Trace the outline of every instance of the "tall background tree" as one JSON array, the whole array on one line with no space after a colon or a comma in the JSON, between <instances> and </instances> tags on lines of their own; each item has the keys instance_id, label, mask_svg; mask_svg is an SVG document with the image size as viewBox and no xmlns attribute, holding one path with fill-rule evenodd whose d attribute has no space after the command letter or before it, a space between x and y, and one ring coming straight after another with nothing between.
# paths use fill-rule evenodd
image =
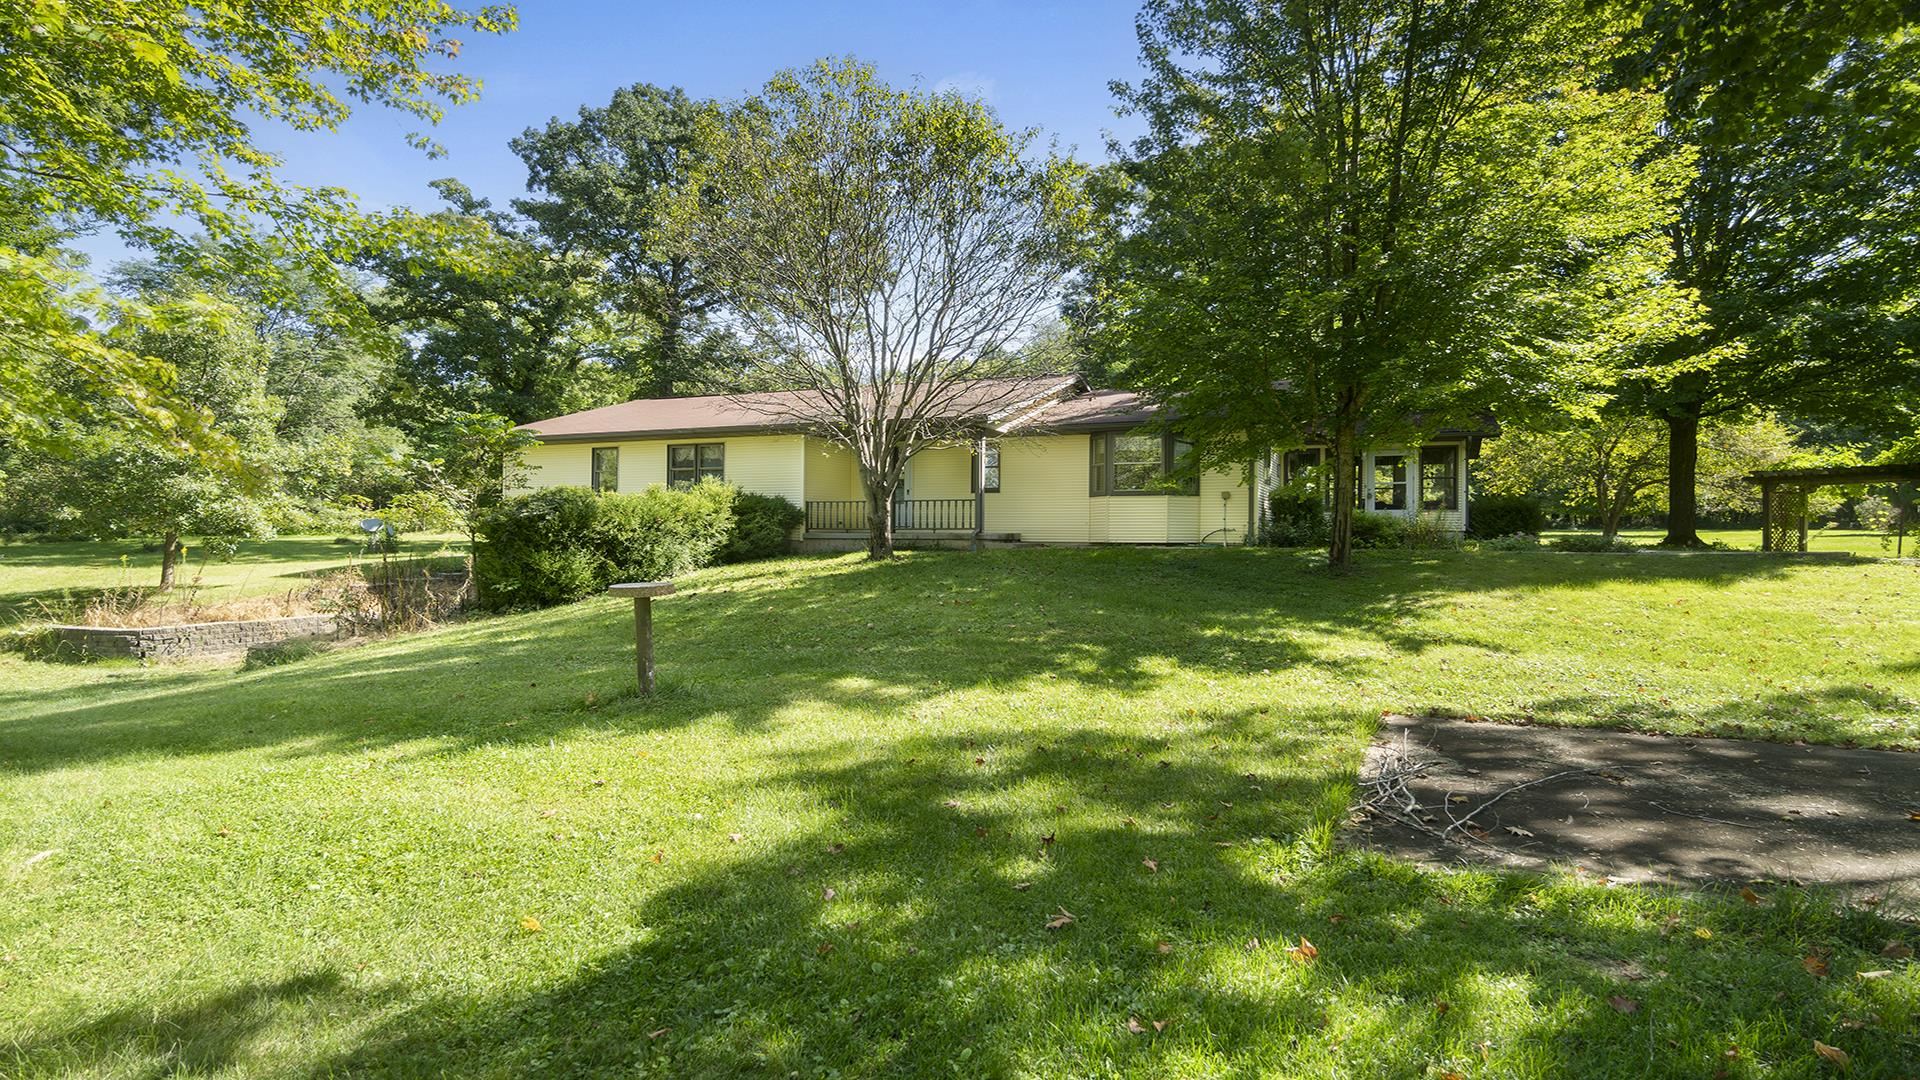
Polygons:
<instances>
[{"instance_id":1,"label":"tall background tree","mask_svg":"<svg viewBox=\"0 0 1920 1080\"><path fill-rule=\"evenodd\" d=\"M1406 439L1504 400L1599 381L1612 353L1687 319L1688 298L1651 283L1668 255L1660 229L1676 171L1668 161L1641 165L1654 145L1659 103L1647 95L1587 89L1591 68L1608 57L1609 27L1582 4L1484 0L1294 0L1268 5L1152 0L1138 19L1146 79L1118 92L1150 132L1120 153L1105 193L1109 232L1080 310L1100 354L1123 358L1127 377L1172 406L1208 461L1244 461L1267 448L1320 440L1334 447L1330 562L1350 563L1357 458L1363 440Z\"/></svg>"},{"instance_id":2,"label":"tall background tree","mask_svg":"<svg viewBox=\"0 0 1920 1080\"><path fill-rule=\"evenodd\" d=\"M1913 6L1893 0L1832 4L1723 3L1719 0L1647 0L1631 5L1639 26L1618 64L1630 84L1655 87L1664 99L1664 140L1695 162L1669 229L1674 254L1667 275L1699 295L1705 311L1700 327L1646 352L1625 388L1633 404L1669 427L1667 545L1699 545L1697 485L1701 423L1770 409L1821 421L1843 420L1886 436L1913 430L1920 407L1920 322L1915 321L1920 252L1920 46Z\"/></svg>"},{"instance_id":3,"label":"tall background tree","mask_svg":"<svg viewBox=\"0 0 1920 1080\"><path fill-rule=\"evenodd\" d=\"M1054 305L1083 216L1078 167L1037 149L1035 133L1008 131L984 104L956 95L893 90L860 63L822 61L807 69L780 73L753 99L703 118L695 178L680 206L682 248L698 253L701 273L725 290L736 321L757 351L749 374L760 387L802 391L782 415L849 449L857 464L868 504L870 558L892 556L893 499L909 457L933 443L978 433L981 421L1031 391L1031 383L1006 377L1028 371L1017 347Z\"/></svg>"}]
</instances>

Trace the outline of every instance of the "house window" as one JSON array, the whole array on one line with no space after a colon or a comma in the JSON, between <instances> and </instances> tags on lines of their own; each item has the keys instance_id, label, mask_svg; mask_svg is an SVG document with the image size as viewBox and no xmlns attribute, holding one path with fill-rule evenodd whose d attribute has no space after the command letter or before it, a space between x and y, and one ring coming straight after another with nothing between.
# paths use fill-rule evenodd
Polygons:
<instances>
[{"instance_id":1,"label":"house window","mask_svg":"<svg viewBox=\"0 0 1920 1080\"><path fill-rule=\"evenodd\" d=\"M1292 484L1308 477L1311 470L1319 468L1322 463L1323 451L1318 448L1287 451L1282 460L1282 484Z\"/></svg>"},{"instance_id":2,"label":"house window","mask_svg":"<svg viewBox=\"0 0 1920 1080\"><path fill-rule=\"evenodd\" d=\"M1380 454L1374 456L1373 475L1373 508L1377 510L1406 510L1408 506L1408 481L1406 456L1397 454Z\"/></svg>"},{"instance_id":3,"label":"house window","mask_svg":"<svg viewBox=\"0 0 1920 1080\"><path fill-rule=\"evenodd\" d=\"M595 492L614 492L618 490L618 459L619 451L617 447L596 447L591 450L590 485Z\"/></svg>"},{"instance_id":4,"label":"house window","mask_svg":"<svg viewBox=\"0 0 1920 1080\"><path fill-rule=\"evenodd\" d=\"M668 445L668 484L672 487L688 487L703 479L724 480L725 443L697 443Z\"/></svg>"},{"instance_id":5,"label":"house window","mask_svg":"<svg viewBox=\"0 0 1920 1080\"><path fill-rule=\"evenodd\" d=\"M1166 435L1108 432L1093 435L1091 458L1092 476L1090 490L1093 495L1158 494L1198 495L1198 477L1184 477L1176 483L1169 479L1193 450L1192 442Z\"/></svg>"},{"instance_id":6,"label":"house window","mask_svg":"<svg viewBox=\"0 0 1920 1080\"><path fill-rule=\"evenodd\" d=\"M1458 462L1457 448L1452 446L1424 447L1420 452L1420 475L1421 509L1426 510L1455 510L1459 509Z\"/></svg>"},{"instance_id":7,"label":"house window","mask_svg":"<svg viewBox=\"0 0 1920 1080\"><path fill-rule=\"evenodd\" d=\"M988 493L996 493L1000 491L1000 449L998 443L986 443L985 448L985 459L983 464L979 459L980 455L976 453L973 457L972 467L970 471L970 488L977 491L983 486L977 482L984 478L983 490Z\"/></svg>"}]
</instances>

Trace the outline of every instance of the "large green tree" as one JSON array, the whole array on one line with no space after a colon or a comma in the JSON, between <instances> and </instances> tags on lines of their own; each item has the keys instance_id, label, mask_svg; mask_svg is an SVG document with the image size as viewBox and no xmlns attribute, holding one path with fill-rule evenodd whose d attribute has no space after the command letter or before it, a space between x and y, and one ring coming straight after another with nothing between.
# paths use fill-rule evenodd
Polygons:
<instances>
[{"instance_id":1,"label":"large green tree","mask_svg":"<svg viewBox=\"0 0 1920 1080\"><path fill-rule=\"evenodd\" d=\"M143 423L150 432L191 434L206 421L170 391L169 368L94 333L101 321L139 319L149 313L88 290L81 269L55 242L61 230L106 226L154 248L174 245L181 218L224 240L271 234L275 245L324 274L363 232L349 194L340 188L300 188L278 178L279 158L262 146L255 129L262 118L306 132L337 129L357 102L392 108L430 125L446 105L474 98L479 84L437 63L459 52L459 33L511 30L516 18L510 6L463 10L441 0L311 0L297 4L208 4L177 0L0 0L0 204L0 407L0 436L44 441L60 417L86 414L102 399L118 403L112 414Z\"/></svg>"},{"instance_id":2,"label":"large green tree","mask_svg":"<svg viewBox=\"0 0 1920 1080\"><path fill-rule=\"evenodd\" d=\"M1641 164L1654 144L1658 101L1639 93L1599 93L1584 87L1591 66L1607 57L1608 28L1581 3L1510 0L1297 0L1257 5L1194 0L1151 0L1139 20L1146 79L1120 92L1149 133L1123 151L1107 192L1110 231L1080 310L1104 354L1126 358L1129 377L1172 407L1207 461L1243 461L1267 448L1323 440L1335 450L1330 562L1350 562L1357 455L1364 439L1405 439L1512 398L1542 398L1602 380L1612 354L1687 318L1687 298L1649 283L1663 264L1671 163Z\"/></svg>"},{"instance_id":3,"label":"large green tree","mask_svg":"<svg viewBox=\"0 0 1920 1080\"><path fill-rule=\"evenodd\" d=\"M1669 230L1674 253L1667 275L1699 295L1705 314L1698 328L1645 353L1626 389L1631 402L1669 428L1667 545L1697 546L1697 480L1702 422L1769 409L1896 432L1913 426L1920 397L1920 322L1916 318L1920 265L1920 28L1912 5L1895 0L1834 4L1725 3L1720 0L1650 0L1633 5L1640 25L1621 64L1631 81L1658 87L1665 103L1665 139L1695 163Z\"/></svg>"},{"instance_id":4,"label":"large green tree","mask_svg":"<svg viewBox=\"0 0 1920 1080\"><path fill-rule=\"evenodd\" d=\"M544 127L529 129L511 143L528 168L528 186L536 195L512 203L554 250L588 255L599 263L605 302L621 312L642 319L646 333L633 335L631 356L622 357L647 397L703 391L739 371L739 348L733 337L713 325L725 296L667 227L668 207L685 193L698 154L694 124L702 107L680 89L639 84L618 90L606 106L582 108L574 121L554 119Z\"/></svg>"}]
</instances>

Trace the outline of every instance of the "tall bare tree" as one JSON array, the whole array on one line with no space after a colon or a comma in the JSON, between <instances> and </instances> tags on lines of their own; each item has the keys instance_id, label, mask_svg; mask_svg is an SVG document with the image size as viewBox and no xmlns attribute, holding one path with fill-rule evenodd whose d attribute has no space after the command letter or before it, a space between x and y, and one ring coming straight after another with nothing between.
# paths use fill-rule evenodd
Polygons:
<instances>
[{"instance_id":1,"label":"tall bare tree","mask_svg":"<svg viewBox=\"0 0 1920 1080\"><path fill-rule=\"evenodd\" d=\"M853 453L868 503L870 558L887 559L893 551L893 501L909 458L929 445L972 436L1039 390L1015 353L1036 322L1051 313L1084 212L1078 167L1052 153L1036 154L1036 132L1008 130L985 104L956 95L894 90L881 82L871 67L851 61L821 61L807 69L780 73L749 101L707 114L699 126L700 164L679 216L687 250L695 253L708 277L726 289L740 328L762 348L750 377L757 388L793 390L776 407Z\"/></svg>"}]
</instances>

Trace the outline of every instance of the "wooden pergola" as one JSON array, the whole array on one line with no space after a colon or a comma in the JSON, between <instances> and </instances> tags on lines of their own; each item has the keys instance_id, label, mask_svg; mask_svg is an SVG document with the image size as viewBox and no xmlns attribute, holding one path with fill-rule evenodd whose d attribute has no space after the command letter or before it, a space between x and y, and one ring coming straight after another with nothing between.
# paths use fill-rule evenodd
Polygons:
<instances>
[{"instance_id":1,"label":"wooden pergola","mask_svg":"<svg viewBox=\"0 0 1920 1080\"><path fill-rule=\"evenodd\" d=\"M1920 482L1920 462L1856 466L1764 470L1749 475L1748 479L1761 485L1763 500L1763 551L1807 551L1809 493L1822 486L1886 483Z\"/></svg>"}]
</instances>

